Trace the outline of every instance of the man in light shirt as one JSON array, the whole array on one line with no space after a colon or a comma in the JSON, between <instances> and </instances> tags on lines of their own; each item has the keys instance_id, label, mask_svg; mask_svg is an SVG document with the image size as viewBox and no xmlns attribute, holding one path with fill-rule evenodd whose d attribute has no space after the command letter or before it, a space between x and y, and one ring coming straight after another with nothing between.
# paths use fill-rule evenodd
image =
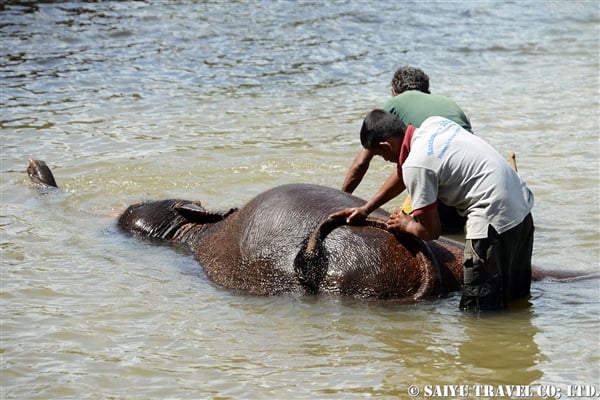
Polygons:
<instances>
[{"instance_id":1,"label":"man in light shirt","mask_svg":"<svg viewBox=\"0 0 600 400\"><path fill-rule=\"evenodd\" d=\"M407 126L394 115L384 110L374 110L366 116L361 129L361 145L372 153L397 164L397 170L364 206L342 210L331 215L332 218L344 217L350 223L367 217L370 213L407 189L412 201L413 215L409 216L400 211L393 214L388 221L389 230L411 234L423 240L436 240L442 232L438 209L438 199L455 208L467 218L464 257L464 284L460 307L463 311L506 310L513 301L529 298L531 282L531 262L534 228L531 212L533 205L533 195L521 178L492 146L455 123L443 117L432 117L425 120L418 129L413 126Z\"/></svg>"}]
</instances>

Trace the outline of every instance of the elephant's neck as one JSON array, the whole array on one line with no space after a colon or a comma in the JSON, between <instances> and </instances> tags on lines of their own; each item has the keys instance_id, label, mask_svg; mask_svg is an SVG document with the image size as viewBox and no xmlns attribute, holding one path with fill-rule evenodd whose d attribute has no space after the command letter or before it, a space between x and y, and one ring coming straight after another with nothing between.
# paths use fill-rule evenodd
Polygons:
<instances>
[{"instance_id":1,"label":"elephant's neck","mask_svg":"<svg viewBox=\"0 0 600 400\"><path fill-rule=\"evenodd\" d=\"M204 236L208 227L214 224L211 223L205 224L192 223L188 223L181 226L173 236L172 240L179 243L185 244L191 247L196 241Z\"/></svg>"}]
</instances>

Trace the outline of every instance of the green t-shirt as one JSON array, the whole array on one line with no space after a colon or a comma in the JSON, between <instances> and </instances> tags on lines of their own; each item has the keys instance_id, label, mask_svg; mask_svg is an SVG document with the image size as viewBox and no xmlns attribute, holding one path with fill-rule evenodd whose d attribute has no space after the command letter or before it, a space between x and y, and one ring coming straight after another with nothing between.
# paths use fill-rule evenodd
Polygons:
<instances>
[{"instance_id":1,"label":"green t-shirt","mask_svg":"<svg viewBox=\"0 0 600 400\"><path fill-rule=\"evenodd\" d=\"M428 94L417 90L408 90L390 99L384 104L383 109L392 113L398 117L405 125L412 125L418 128L422 123L426 119L433 116L440 116L451 120L462 126L465 129L472 132L470 121L461 109L449 98L444 96Z\"/></svg>"}]
</instances>

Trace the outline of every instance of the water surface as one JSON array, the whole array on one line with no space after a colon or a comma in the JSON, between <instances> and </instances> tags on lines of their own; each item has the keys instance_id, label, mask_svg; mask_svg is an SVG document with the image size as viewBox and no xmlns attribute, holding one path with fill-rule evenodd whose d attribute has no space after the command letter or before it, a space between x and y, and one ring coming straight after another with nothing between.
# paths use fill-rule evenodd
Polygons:
<instances>
[{"instance_id":1,"label":"water surface","mask_svg":"<svg viewBox=\"0 0 600 400\"><path fill-rule=\"evenodd\" d=\"M552 385L565 392L571 384L594 385L600 393L600 288L598 279L534 282L530 309L499 316L472 319L457 310L459 294L407 306L318 297L248 297L211 285L191 256L122 235L116 228L114 214L136 200L181 197L201 200L209 210L239 206L261 191L286 182L310 182L338 188L359 146L358 133L363 116L389 99L391 74L401 65L418 65L430 75L432 92L451 96L468 113L475 131L504 154L515 150L520 172L536 195L534 264L547 269L599 272L599 65L600 39L598 3L591 1L567 2L307 2L22 2L0 4L1 252L1 394L5 399L92 398L257 398L324 399L407 398L409 385ZM47 160L63 190L43 193L32 189L25 173L28 156ZM366 198L374 193L393 167L378 159L355 194ZM400 198L386 206L390 211L400 206Z\"/></svg>"}]
</instances>

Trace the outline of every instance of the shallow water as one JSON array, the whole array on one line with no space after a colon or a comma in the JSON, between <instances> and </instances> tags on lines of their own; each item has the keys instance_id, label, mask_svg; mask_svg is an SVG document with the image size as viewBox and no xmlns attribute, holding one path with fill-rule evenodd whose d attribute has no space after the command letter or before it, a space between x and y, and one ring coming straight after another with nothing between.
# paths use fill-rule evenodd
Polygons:
<instances>
[{"instance_id":1,"label":"shallow water","mask_svg":"<svg viewBox=\"0 0 600 400\"><path fill-rule=\"evenodd\" d=\"M408 398L409 387L417 384L423 399L427 385L470 385L469 397L475 397L475 385L530 385L535 399L539 389L558 388L564 399L572 385L593 385L600 394L599 167L599 8L596 2L402 2L402 7L385 2L178 2L166 5L153 2L4 2L0 5L1 151L1 397L6 399L91 398L320 398ZM219 210L240 205L264 190L285 182L311 182L338 188L358 146L358 132L363 116L389 98L389 82L396 67L407 64L421 66L431 77L432 92L452 96L469 116L476 132L505 154L515 150L520 171L536 195L534 264L546 269L586 271L597 278L534 282L530 309L476 319L457 312L459 294L407 306L318 297L248 297L211 285L190 255L127 237L116 230L114 215L136 200L181 197L201 200L208 209ZM28 157L43 159L52 167L62 191L40 192L32 188L25 173ZM378 159L356 194L365 198L374 193L393 167ZM390 210L400 206L400 198L386 206Z\"/></svg>"}]
</instances>

